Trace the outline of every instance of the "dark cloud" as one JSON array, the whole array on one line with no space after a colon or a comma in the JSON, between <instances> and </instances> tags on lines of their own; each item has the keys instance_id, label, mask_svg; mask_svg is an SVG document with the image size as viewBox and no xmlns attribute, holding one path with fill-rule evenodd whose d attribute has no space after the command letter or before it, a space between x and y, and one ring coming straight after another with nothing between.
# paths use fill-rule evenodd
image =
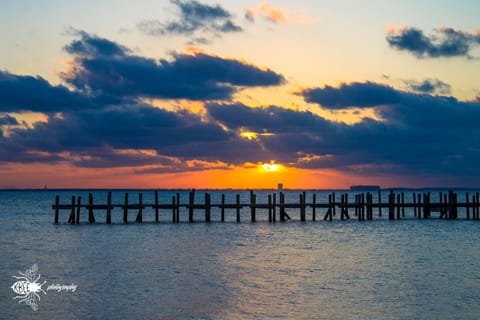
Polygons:
<instances>
[{"instance_id":1,"label":"dark cloud","mask_svg":"<svg viewBox=\"0 0 480 320\"><path fill-rule=\"evenodd\" d=\"M477 121L480 116L480 105L478 101L462 102L453 98L426 94L415 94L390 88L399 98L392 103L369 101L382 121L366 119L359 123L351 125L329 121L320 116L307 111L290 110L274 106L259 108L251 108L242 104L210 103L206 105L207 114L205 118L186 112L175 112L154 108L147 105L136 105L67 113L61 118L52 118L29 129L12 129L9 136L0 139L0 157L2 161L33 162L67 161L79 167L106 167L123 166L134 167L140 173L193 171L210 169L214 167L226 169L233 165L241 165L247 162L267 162L272 160L295 167L316 169L325 168L371 175L387 174L437 176L449 176L459 182L473 183L480 175L477 163L480 159L480 134ZM344 84L341 88L356 87L356 95L360 101L351 104L361 105L365 95L361 91L371 92L370 86L383 86L378 84L369 83L363 87L356 84ZM255 139L247 140L240 137L239 133L246 130L261 133ZM352 102L356 96L345 99Z\"/></svg>"},{"instance_id":2,"label":"dark cloud","mask_svg":"<svg viewBox=\"0 0 480 320\"><path fill-rule=\"evenodd\" d=\"M396 30L389 31L386 39L390 46L396 49L410 52L419 58L432 57L430 58L449 57L464 57L471 58L470 53L472 47L480 44L480 34L469 33L451 28L444 28L436 29L434 34L430 35L425 35L423 31L419 29L410 27L406 27Z\"/></svg>"},{"instance_id":3,"label":"dark cloud","mask_svg":"<svg viewBox=\"0 0 480 320\"><path fill-rule=\"evenodd\" d=\"M69 33L79 37L82 39L73 41L69 44L64 47L65 51L71 54L81 55L85 57L109 57L124 56L131 52L127 47L118 44L110 40L91 35L84 31L78 30L73 30Z\"/></svg>"},{"instance_id":4,"label":"dark cloud","mask_svg":"<svg viewBox=\"0 0 480 320\"><path fill-rule=\"evenodd\" d=\"M138 27L143 33L154 36L172 35L182 35L191 36L199 33L210 36L217 36L222 33L240 32L244 30L233 21L232 14L219 5L213 5L203 4L194 0L187 1L177 0L170 0L172 4L176 5L179 10L179 15L178 20L165 23L158 20L145 20L139 23ZM197 37L193 39L205 39L205 37Z\"/></svg>"},{"instance_id":5,"label":"dark cloud","mask_svg":"<svg viewBox=\"0 0 480 320\"><path fill-rule=\"evenodd\" d=\"M278 85L284 82L284 77L269 69L265 70L238 60L227 59L202 53L192 54L175 54L172 61L163 60L159 61L129 54L128 50L110 41L82 34L82 39L75 41L67 47L68 52L75 55L76 66L69 72L62 75L64 80L79 90L85 93L109 97L145 97L174 99L181 98L193 100L203 100L230 99L239 87L264 86Z\"/></svg>"},{"instance_id":6,"label":"dark cloud","mask_svg":"<svg viewBox=\"0 0 480 320\"><path fill-rule=\"evenodd\" d=\"M3 141L11 150L0 155L0 161L10 161L13 156L19 162L35 161L40 162L66 161L61 155L66 153L71 158L69 161L80 167L134 166L158 164L166 161L167 157L173 157L185 161L192 159L211 161L222 159L238 164L245 159L253 161L260 150L258 146L250 144L233 133L226 132L217 123L202 121L199 116L186 112L172 112L144 105L112 108L83 112L64 113L62 118L51 117L47 123L39 123L33 128L11 131L11 136ZM135 150L154 150L157 154L153 156ZM117 150L129 150L132 152L122 153ZM38 150L32 154L31 150Z\"/></svg>"},{"instance_id":7,"label":"dark cloud","mask_svg":"<svg viewBox=\"0 0 480 320\"><path fill-rule=\"evenodd\" d=\"M137 106L136 108L119 108L86 112L65 113L62 118L50 118L47 123L39 123L33 128L25 130L13 130L9 139L4 141L10 141L16 148L7 154L15 154L19 162L23 159L29 160L32 155L30 150L40 150L42 155L56 155L67 152L76 156L71 159L76 165L89 167L96 165L102 167L108 162L111 166L124 166L126 159L128 164L132 164L132 159L143 155L138 153L135 157L113 153L114 149L133 149L131 150L162 148L174 144L182 144L188 142L188 134L195 134L199 140L210 138L215 141L215 138L220 136L220 132L209 134L207 129L203 127L199 120L185 119L173 113L154 108ZM38 161L52 161L51 157L47 158L38 157ZM56 161L66 160L58 155ZM145 156L139 161L144 164ZM113 160L117 157L117 165ZM193 125L188 125L189 120ZM2 157L4 161L9 160Z\"/></svg>"},{"instance_id":8,"label":"dark cloud","mask_svg":"<svg viewBox=\"0 0 480 320\"><path fill-rule=\"evenodd\" d=\"M404 80L405 84L407 85L409 89L420 93L437 94L450 94L451 90L451 86L443 81L436 79L426 79L420 82L412 80Z\"/></svg>"},{"instance_id":9,"label":"dark cloud","mask_svg":"<svg viewBox=\"0 0 480 320\"><path fill-rule=\"evenodd\" d=\"M30 148L38 147L45 151L54 152L72 151L81 148L100 148L107 146L116 149L155 149L160 151L180 145L189 144L193 140L199 143L203 141L215 142L225 136L222 129L217 126L203 123L198 117L188 113L177 113L147 106L136 106L112 108L94 111L84 112L66 113L60 118L50 118L47 123L39 123L31 130L20 130L15 133L18 144Z\"/></svg>"},{"instance_id":10,"label":"dark cloud","mask_svg":"<svg viewBox=\"0 0 480 320\"><path fill-rule=\"evenodd\" d=\"M382 104L377 106L379 116L384 120L378 121L367 119L354 125L349 125L331 122L309 112L302 112L272 107L251 109L245 106L237 105L229 106L213 105L207 106L210 114L230 128L245 128L252 130L272 132L274 136L258 137L262 146L262 153L280 162L306 168L329 168L338 169L344 172L358 172L366 174L391 174L461 176L472 182L480 176L476 163L480 158L480 134L475 120L480 116L480 104L476 102L460 102L455 99L428 95L418 95L397 91L398 95L405 97L397 103L388 105Z\"/></svg>"},{"instance_id":11,"label":"dark cloud","mask_svg":"<svg viewBox=\"0 0 480 320\"><path fill-rule=\"evenodd\" d=\"M362 83L343 84L337 88L329 86L326 86L322 88L316 88L306 89L301 93L306 101L312 103L316 103L325 108L332 109L338 109L370 107L386 104L395 104L402 100L402 94L393 88L388 86L370 82Z\"/></svg>"},{"instance_id":12,"label":"dark cloud","mask_svg":"<svg viewBox=\"0 0 480 320\"><path fill-rule=\"evenodd\" d=\"M55 112L62 111L66 109L76 109L90 107L94 105L96 101L92 101L80 94L71 91L63 86L53 86L40 76L35 77L29 76L15 75L4 71L0 71L0 112L38 111L43 112Z\"/></svg>"}]
</instances>

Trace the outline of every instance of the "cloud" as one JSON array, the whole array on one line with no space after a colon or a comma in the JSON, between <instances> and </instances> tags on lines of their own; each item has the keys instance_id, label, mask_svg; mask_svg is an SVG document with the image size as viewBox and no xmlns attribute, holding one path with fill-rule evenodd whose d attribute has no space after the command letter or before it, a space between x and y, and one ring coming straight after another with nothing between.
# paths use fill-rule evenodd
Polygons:
<instances>
[{"instance_id":1,"label":"cloud","mask_svg":"<svg viewBox=\"0 0 480 320\"><path fill-rule=\"evenodd\" d=\"M381 105L398 103L402 98L402 93L389 86L370 82L362 83L357 82L349 84L343 83L337 88L326 86L322 88L313 88L307 89L301 92L305 100L310 103L316 103L327 109L336 109L359 108L369 107Z\"/></svg>"},{"instance_id":2,"label":"cloud","mask_svg":"<svg viewBox=\"0 0 480 320\"><path fill-rule=\"evenodd\" d=\"M88 167L95 166L105 167L107 162L110 166L134 165L133 160L140 161L135 165L157 163L161 155L177 156L181 157L189 153L194 144L215 145L228 139L228 135L218 125L203 122L198 116L184 112L172 112L144 105L107 108L98 110L67 112L60 118L53 117L44 123L37 123L33 128L18 130L11 130L9 138L2 141L10 146L11 152L2 154L5 156L15 154L19 162L23 159L30 161L33 155L31 151L35 149L38 160L53 161L52 156L57 155L57 161L66 160L59 155L68 153L75 165ZM153 150L159 154L153 158L149 153L135 152L120 153L119 150ZM48 153L48 158L42 157ZM200 152L197 156L205 155ZM206 148L204 153L209 152Z\"/></svg>"},{"instance_id":3,"label":"cloud","mask_svg":"<svg viewBox=\"0 0 480 320\"><path fill-rule=\"evenodd\" d=\"M184 54L174 54L171 60L156 60L130 54L130 50L113 42L83 33L80 40L76 40L66 47L67 51L75 56L75 65L72 69L62 75L64 80L80 91L86 94L108 97L153 98L203 100L230 99L239 87L269 86L282 84L285 80L283 76L268 69L263 69L238 60L222 58L204 53Z\"/></svg>"},{"instance_id":4,"label":"cloud","mask_svg":"<svg viewBox=\"0 0 480 320\"><path fill-rule=\"evenodd\" d=\"M68 34L78 36L82 39L73 41L69 44L64 47L65 51L71 54L80 55L86 57L122 57L132 52L126 47L104 38L96 37L98 36L91 35L84 31L72 29Z\"/></svg>"},{"instance_id":5,"label":"cloud","mask_svg":"<svg viewBox=\"0 0 480 320\"><path fill-rule=\"evenodd\" d=\"M0 137L0 161L24 163L41 162L68 162L78 167L99 168L125 166L142 173L178 172L217 169L227 169L247 163L268 162L273 159L288 166L312 169L333 169L348 173L371 175L390 174L448 176L460 182L474 183L480 175L477 163L480 159L478 120L480 116L480 105L478 101L464 102L448 97L413 93L386 87L396 99L369 99L368 104L374 107L381 120L366 119L353 125L333 122L307 111L290 110L275 106L253 108L237 103L205 103L206 115L202 117L183 111L169 111L139 104L90 110L74 110L27 129L12 128L8 137ZM349 95L349 87L355 88L355 95L343 98L351 105L367 104L364 97L370 95L372 87L386 88L381 84L367 83L363 86L353 83L336 88L336 95ZM245 131L269 133L256 135L255 139L248 140L240 134Z\"/></svg>"},{"instance_id":6,"label":"cloud","mask_svg":"<svg viewBox=\"0 0 480 320\"><path fill-rule=\"evenodd\" d=\"M194 0L171 0L170 2L178 8L179 12L179 16L177 20L164 23L158 20L145 20L140 22L137 26L139 30L148 35L154 36L175 35L180 35L191 36L200 33L209 37L194 37L194 39L201 39L205 42L207 38L218 35L224 33L240 32L244 30L233 21L233 17L231 13L219 5L213 5L203 4Z\"/></svg>"},{"instance_id":7,"label":"cloud","mask_svg":"<svg viewBox=\"0 0 480 320\"><path fill-rule=\"evenodd\" d=\"M406 80L404 81L408 88L411 90L421 93L436 94L434 93L441 94L450 94L451 90L451 86L449 84L437 79L426 79L420 82L412 80Z\"/></svg>"},{"instance_id":8,"label":"cloud","mask_svg":"<svg viewBox=\"0 0 480 320\"><path fill-rule=\"evenodd\" d=\"M286 166L314 169L330 169L367 175L424 175L450 177L458 183L475 184L480 176L478 164L480 160L478 120L480 116L480 101L460 101L452 97L435 95L449 86L437 79L406 83L420 94L372 82L357 82L306 89L299 93L308 102L333 110L371 107L378 117L353 124L337 123L312 112L286 109L276 106L253 108L231 100L232 94L239 88L251 86L276 85L284 81L282 76L270 70L256 67L244 62L202 53L172 55L171 59L158 61L133 54L131 50L112 41L84 33L76 33L79 38L65 48L74 58L73 69L63 75L72 88L52 85L40 77L24 76L0 72L0 126L10 125L7 134L0 134L0 163L59 163L88 168L126 167L138 173L182 172L215 169L228 169L250 163L275 161ZM203 100L204 114L192 114L181 107L175 110L150 106L148 97L163 99L175 97L193 100ZM29 126L20 126L5 112L16 112L30 110L47 113L48 120Z\"/></svg>"},{"instance_id":9,"label":"cloud","mask_svg":"<svg viewBox=\"0 0 480 320\"><path fill-rule=\"evenodd\" d=\"M471 182L480 175L476 162L480 160L480 148L476 145L480 135L475 119L480 118L480 104L476 102L461 102L451 98L423 94L421 95L395 90L402 99L394 104L377 104L376 109L382 120L378 121L370 119L351 125L331 122L315 114L273 107L251 109L241 105L207 105L209 112L216 120L233 129L247 128L253 131L267 131L275 134L265 137L260 136L249 143L262 145L262 154L281 163L286 163L296 167L337 169L343 172L354 172L373 175L384 174L394 174L417 175L422 174L470 177ZM357 105L361 104L363 100L360 94L360 100Z\"/></svg>"},{"instance_id":10,"label":"cloud","mask_svg":"<svg viewBox=\"0 0 480 320\"><path fill-rule=\"evenodd\" d=\"M244 18L253 23L258 15L263 18L269 22L278 24L283 23L297 24L310 23L314 22L314 19L304 13L300 12L295 14L291 14L288 10L283 8L275 7L267 2L268 1L263 1L260 5L254 8L245 8Z\"/></svg>"},{"instance_id":11,"label":"cloud","mask_svg":"<svg viewBox=\"0 0 480 320\"><path fill-rule=\"evenodd\" d=\"M434 30L434 34L429 35L425 35L423 31L419 29L411 27L400 27L398 28L389 28L386 40L392 48L403 51L407 51L413 54L418 58L462 57L471 58L470 52L473 47L480 44L480 33L470 33L458 30L448 27L444 27Z\"/></svg>"},{"instance_id":12,"label":"cloud","mask_svg":"<svg viewBox=\"0 0 480 320\"><path fill-rule=\"evenodd\" d=\"M284 23L288 22L286 10L279 8L274 7L267 2L263 2L256 8L249 8L245 9L245 17L249 20L253 22L256 16L258 15L263 17L270 22L275 23Z\"/></svg>"},{"instance_id":13,"label":"cloud","mask_svg":"<svg viewBox=\"0 0 480 320\"><path fill-rule=\"evenodd\" d=\"M66 109L75 109L92 107L96 104L96 100L91 100L80 94L71 91L63 86L53 86L40 76L34 77L30 76L16 75L4 71L0 71L0 112L40 111L41 112L55 112L62 111Z\"/></svg>"}]
</instances>

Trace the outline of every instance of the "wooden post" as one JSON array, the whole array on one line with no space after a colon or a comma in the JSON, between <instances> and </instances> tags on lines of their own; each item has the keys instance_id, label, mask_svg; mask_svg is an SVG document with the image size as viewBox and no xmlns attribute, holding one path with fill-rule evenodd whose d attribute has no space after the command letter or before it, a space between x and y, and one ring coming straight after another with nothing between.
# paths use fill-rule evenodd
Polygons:
<instances>
[{"instance_id":1,"label":"wooden post","mask_svg":"<svg viewBox=\"0 0 480 320\"><path fill-rule=\"evenodd\" d=\"M94 223L95 221L95 219L93 211L93 194L91 193L89 193L89 204L88 213L89 219L88 217L89 223Z\"/></svg>"},{"instance_id":2,"label":"wooden post","mask_svg":"<svg viewBox=\"0 0 480 320\"><path fill-rule=\"evenodd\" d=\"M341 214L340 216L341 220L344 220L344 213L345 207L344 209L345 201L345 196L343 193L341 196L341 208L340 210Z\"/></svg>"},{"instance_id":3,"label":"wooden post","mask_svg":"<svg viewBox=\"0 0 480 320\"><path fill-rule=\"evenodd\" d=\"M341 203L342 201L341 216L341 220L347 219L351 219L350 218L348 211L348 195L346 192L343 196L342 194Z\"/></svg>"},{"instance_id":4,"label":"wooden post","mask_svg":"<svg viewBox=\"0 0 480 320\"><path fill-rule=\"evenodd\" d=\"M381 190L378 190L378 202L379 206L378 209L379 217L383 216L382 215L382 208L381 203L382 205L382 199Z\"/></svg>"},{"instance_id":5,"label":"wooden post","mask_svg":"<svg viewBox=\"0 0 480 320\"><path fill-rule=\"evenodd\" d=\"M336 196L334 192L332 194L333 207L332 205L332 213L334 217L336 214ZM332 219L334 218L330 217L330 221L332 221Z\"/></svg>"},{"instance_id":6,"label":"wooden post","mask_svg":"<svg viewBox=\"0 0 480 320\"><path fill-rule=\"evenodd\" d=\"M474 194L472 194L472 215L473 220L476 220L476 211L475 207L476 203L476 195Z\"/></svg>"},{"instance_id":7,"label":"wooden post","mask_svg":"<svg viewBox=\"0 0 480 320\"><path fill-rule=\"evenodd\" d=\"M358 213L361 218L359 219L364 220L362 206L362 202L363 204L362 198L363 194L359 194L358 197L358 201L357 199L358 203L357 205L358 211Z\"/></svg>"},{"instance_id":8,"label":"wooden post","mask_svg":"<svg viewBox=\"0 0 480 320\"><path fill-rule=\"evenodd\" d=\"M158 196L158 190L155 190L154 194L155 208L155 222L159 223L159 212L158 203L159 205ZM175 220L173 219L172 219L173 221Z\"/></svg>"},{"instance_id":9,"label":"wooden post","mask_svg":"<svg viewBox=\"0 0 480 320\"><path fill-rule=\"evenodd\" d=\"M253 191L250 191L250 198L251 216L251 222L256 222L256 206L255 208L256 202L256 196Z\"/></svg>"},{"instance_id":10,"label":"wooden post","mask_svg":"<svg viewBox=\"0 0 480 320\"><path fill-rule=\"evenodd\" d=\"M364 219L369 220L368 205L369 198L370 194L368 191L366 195L363 195L362 193L362 199L363 209L362 209L364 213Z\"/></svg>"},{"instance_id":11,"label":"wooden post","mask_svg":"<svg viewBox=\"0 0 480 320\"><path fill-rule=\"evenodd\" d=\"M178 223L181 221L179 220L180 214L180 193L177 192L176 197L176 222Z\"/></svg>"},{"instance_id":12,"label":"wooden post","mask_svg":"<svg viewBox=\"0 0 480 320\"><path fill-rule=\"evenodd\" d=\"M312 200L312 221L316 221L316 195L314 192Z\"/></svg>"},{"instance_id":13,"label":"wooden post","mask_svg":"<svg viewBox=\"0 0 480 320\"><path fill-rule=\"evenodd\" d=\"M359 195L355 195L354 204L355 204L354 209L354 215L359 217L359 221L360 220L359 213L358 215L359 211Z\"/></svg>"},{"instance_id":14,"label":"wooden post","mask_svg":"<svg viewBox=\"0 0 480 320\"><path fill-rule=\"evenodd\" d=\"M428 211L427 209L428 213L428 218L432 217L431 216L431 193L429 192L427 192L428 200Z\"/></svg>"},{"instance_id":15,"label":"wooden post","mask_svg":"<svg viewBox=\"0 0 480 320\"><path fill-rule=\"evenodd\" d=\"M268 197L268 216L269 222L272 222L272 195L269 194Z\"/></svg>"},{"instance_id":16,"label":"wooden post","mask_svg":"<svg viewBox=\"0 0 480 320\"><path fill-rule=\"evenodd\" d=\"M106 222L107 224L111 224L111 192L108 192L107 199L107 207Z\"/></svg>"},{"instance_id":17,"label":"wooden post","mask_svg":"<svg viewBox=\"0 0 480 320\"><path fill-rule=\"evenodd\" d=\"M477 196L478 192L477 194L473 194L472 197L472 208L473 220L477 220L477 203L478 199Z\"/></svg>"},{"instance_id":18,"label":"wooden post","mask_svg":"<svg viewBox=\"0 0 480 320\"><path fill-rule=\"evenodd\" d=\"M371 194L370 197L370 220L373 220L373 194Z\"/></svg>"},{"instance_id":19,"label":"wooden post","mask_svg":"<svg viewBox=\"0 0 480 320\"><path fill-rule=\"evenodd\" d=\"M189 222L193 222L193 207L194 203L195 191L193 188L192 190L189 194Z\"/></svg>"},{"instance_id":20,"label":"wooden post","mask_svg":"<svg viewBox=\"0 0 480 320\"><path fill-rule=\"evenodd\" d=\"M367 219L369 220L373 220L373 194L369 193L367 195Z\"/></svg>"},{"instance_id":21,"label":"wooden post","mask_svg":"<svg viewBox=\"0 0 480 320\"><path fill-rule=\"evenodd\" d=\"M449 190L449 196L450 214L450 219L456 219L458 216L457 196L457 195L453 190Z\"/></svg>"},{"instance_id":22,"label":"wooden post","mask_svg":"<svg viewBox=\"0 0 480 320\"><path fill-rule=\"evenodd\" d=\"M417 210L416 201L417 203L416 198L416 194L417 193L413 192L413 198L412 196L413 200L414 212L414 217L417 217Z\"/></svg>"},{"instance_id":23,"label":"wooden post","mask_svg":"<svg viewBox=\"0 0 480 320\"><path fill-rule=\"evenodd\" d=\"M136 218L136 222L141 223L143 222L143 200L142 202L143 194L141 193L139 193L139 211Z\"/></svg>"},{"instance_id":24,"label":"wooden post","mask_svg":"<svg viewBox=\"0 0 480 320\"><path fill-rule=\"evenodd\" d=\"M360 199L361 204L360 208L360 212L362 216L362 220L366 220L366 198L368 197L368 193L366 194L362 193Z\"/></svg>"},{"instance_id":25,"label":"wooden post","mask_svg":"<svg viewBox=\"0 0 480 320\"><path fill-rule=\"evenodd\" d=\"M175 223L176 221L176 199L175 195L172 195L172 222Z\"/></svg>"},{"instance_id":26,"label":"wooden post","mask_svg":"<svg viewBox=\"0 0 480 320\"><path fill-rule=\"evenodd\" d=\"M345 219L345 214L348 214L349 210L350 211L348 207L349 197L348 193L345 193L344 196L344 205L342 209L342 211L343 219L341 220Z\"/></svg>"},{"instance_id":27,"label":"wooden post","mask_svg":"<svg viewBox=\"0 0 480 320\"><path fill-rule=\"evenodd\" d=\"M76 220L76 224L79 224L80 219L80 215L81 201L81 196L78 196L77 199L77 203Z\"/></svg>"},{"instance_id":28,"label":"wooden post","mask_svg":"<svg viewBox=\"0 0 480 320\"><path fill-rule=\"evenodd\" d=\"M362 193L360 198L361 202L361 204L360 211L362 216L362 220L365 220L365 194Z\"/></svg>"},{"instance_id":29,"label":"wooden post","mask_svg":"<svg viewBox=\"0 0 480 320\"><path fill-rule=\"evenodd\" d=\"M478 192L475 195L475 204L474 208L476 215L475 220L479 220L480 218L479 209L480 211L480 199L479 195L480 195Z\"/></svg>"},{"instance_id":30,"label":"wooden post","mask_svg":"<svg viewBox=\"0 0 480 320\"><path fill-rule=\"evenodd\" d=\"M276 193L274 193L273 196L273 210L272 214L273 222L276 222L276 206L277 208L276 203Z\"/></svg>"},{"instance_id":31,"label":"wooden post","mask_svg":"<svg viewBox=\"0 0 480 320\"><path fill-rule=\"evenodd\" d=\"M280 196L279 194L280 200L280 221L283 222L285 221L285 208L284 203L285 205L285 200L283 192L280 192Z\"/></svg>"},{"instance_id":32,"label":"wooden post","mask_svg":"<svg viewBox=\"0 0 480 320\"><path fill-rule=\"evenodd\" d=\"M458 194L456 191L454 194L454 201L455 211L454 210L455 217L453 218L457 219L458 217Z\"/></svg>"},{"instance_id":33,"label":"wooden post","mask_svg":"<svg viewBox=\"0 0 480 320\"><path fill-rule=\"evenodd\" d=\"M75 222L75 196L72 196L71 207L71 211L68 222L71 224L74 224Z\"/></svg>"},{"instance_id":34,"label":"wooden post","mask_svg":"<svg viewBox=\"0 0 480 320\"><path fill-rule=\"evenodd\" d=\"M57 194L55 197L55 207L54 205L55 210L54 223L57 224L59 223L59 197Z\"/></svg>"},{"instance_id":35,"label":"wooden post","mask_svg":"<svg viewBox=\"0 0 480 320\"><path fill-rule=\"evenodd\" d=\"M209 193L205 193L205 220L206 222L210 222L211 220L211 212L210 199L210 195Z\"/></svg>"},{"instance_id":36,"label":"wooden post","mask_svg":"<svg viewBox=\"0 0 480 320\"><path fill-rule=\"evenodd\" d=\"M300 204L300 219L302 222L306 221L306 202L305 197L306 199L306 193L304 192L299 196Z\"/></svg>"},{"instance_id":37,"label":"wooden post","mask_svg":"<svg viewBox=\"0 0 480 320\"><path fill-rule=\"evenodd\" d=\"M424 197L423 210L424 219L425 219L429 218L430 214L430 200L429 193L424 193Z\"/></svg>"},{"instance_id":38,"label":"wooden post","mask_svg":"<svg viewBox=\"0 0 480 320\"><path fill-rule=\"evenodd\" d=\"M402 217L405 217L405 196L403 191L401 194L402 213Z\"/></svg>"},{"instance_id":39,"label":"wooden post","mask_svg":"<svg viewBox=\"0 0 480 320\"><path fill-rule=\"evenodd\" d=\"M450 219L452 219L452 207L453 203L452 202L452 193L450 189L448 193L449 194L445 194L443 204L442 210L446 211L443 213L442 211L442 214L441 218Z\"/></svg>"},{"instance_id":40,"label":"wooden post","mask_svg":"<svg viewBox=\"0 0 480 320\"><path fill-rule=\"evenodd\" d=\"M399 194L397 194L397 219L400 219L400 215L401 209L400 211L401 207L400 209L401 201L401 195Z\"/></svg>"},{"instance_id":41,"label":"wooden post","mask_svg":"<svg viewBox=\"0 0 480 320\"><path fill-rule=\"evenodd\" d=\"M238 193L236 196L236 221L239 222L240 222L240 196Z\"/></svg>"},{"instance_id":42,"label":"wooden post","mask_svg":"<svg viewBox=\"0 0 480 320\"><path fill-rule=\"evenodd\" d=\"M417 199L418 206L417 211L418 219L421 219L422 217L421 211L422 205L422 200L421 193L418 193L417 196L418 201Z\"/></svg>"},{"instance_id":43,"label":"wooden post","mask_svg":"<svg viewBox=\"0 0 480 320\"><path fill-rule=\"evenodd\" d=\"M439 192L439 196L440 210L440 219L443 219L448 217L448 212L447 203L449 202L445 201L444 203L443 198L443 193L441 192Z\"/></svg>"},{"instance_id":44,"label":"wooden post","mask_svg":"<svg viewBox=\"0 0 480 320\"><path fill-rule=\"evenodd\" d=\"M470 219L470 215L469 200L469 194L470 193L466 192L466 219L468 220Z\"/></svg>"},{"instance_id":45,"label":"wooden post","mask_svg":"<svg viewBox=\"0 0 480 320\"><path fill-rule=\"evenodd\" d=\"M450 219L449 214L450 216L450 208L448 204L449 203L447 194L445 194L443 198L444 209L445 213L444 212L445 217L443 218L447 218Z\"/></svg>"},{"instance_id":46,"label":"wooden post","mask_svg":"<svg viewBox=\"0 0 480 320\"><path fill-rule=\"evenodd\" d=\"M329 217L329 216L331 213L332 199L332 195L330 194L329 193L328 198L329 206L325 215L323 219L325 222Z\"/></svg>"},{"instance_id":47,"label":"wooden post","mask_svg":"<svg viewBox=\"0 0 480 320\"><path fill-rule=\"evenodd\" d=\"M225 207L224 209L225 203L225 194L222 194L221 199L221 222L224 222L225 220Z\"/></svg>"},{"instance_id":48,"label":"wooden post","mask_svg":"<svg viewBox=\"0 0 480 320\"><path fill-rule=\"evenodd\" d=\"M124 223L128 223L128 198L129 196L127 191L125 194L124 206L123 211L123 221Z\"/></svg>"},{"instance_id":49,"label":"wooden post","mask_svg":"<svg viewBox=\"0 0 480 320\"><path fill-rule=\"evenodd\" d=\"M393 192L393 190L391 190L389 196L389 220L394 220L395 218L395 210L394 212L395 206L395 196Z\"/></svg>"}]
</instances>

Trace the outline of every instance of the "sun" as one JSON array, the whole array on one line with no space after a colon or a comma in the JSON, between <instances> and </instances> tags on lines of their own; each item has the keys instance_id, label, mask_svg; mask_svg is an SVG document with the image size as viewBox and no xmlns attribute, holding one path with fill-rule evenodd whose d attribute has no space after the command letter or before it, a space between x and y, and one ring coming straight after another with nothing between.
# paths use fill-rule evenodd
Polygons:
<instances>
[{"instance_id":1,"label":"sun","mask_svg":"<svg viewBox=\"0 0 480 320\"><path fill-rule=\"evenodd\" d=\"M262 169L267 172L274 172L279 170L280 169L280 165L275 163L273 160L269 162L271 163L263 163L262 165Z\"/></svg>"}]
</instances>

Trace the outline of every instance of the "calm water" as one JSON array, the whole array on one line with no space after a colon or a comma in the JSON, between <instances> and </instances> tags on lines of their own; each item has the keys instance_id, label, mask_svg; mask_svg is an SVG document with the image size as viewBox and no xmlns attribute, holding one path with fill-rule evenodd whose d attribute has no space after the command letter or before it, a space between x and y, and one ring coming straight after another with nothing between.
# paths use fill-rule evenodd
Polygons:
<instances>
[{"instance_id":1,"label":"calm water","mask_svg":"<svg viewBox=\"0 0 480 320\"><path fill-rule=\"evenodd\" d=\"M0 319L476 319L480 318L480 248L479 241L480 221L414 220L389 221L375 217L375 221L291 222L269 224L263 211L257 213L257 223L248 223L248 212L243 213L241 224L235 223L235 211L227 211L227 223L219 223L218 212L213 212L212 223L170 223L171 212L162 212L162 223L153 224L153 212L145 210L143 224L122 225L120 209L113 210L113 225L104 225L105 213L96 213L98 224L74 226L67 225L68 212L61 212L61 225L54 225L51 207L56 192L0 192ZM12 299L16 295L10 288L18 271L24 271L34 263L38 264L42 282L47 281L43 288L53 283L78 286L75 293L48 291L42 294L38 312ZM62 201L66 203L71 195L88 195L85 191L72 192L60 192ZM161 200L170 201L173 192L161 192ZM117 192L113 194L114 202L123 200L123 193ZM105 192L94 192L95 199L106 199ZM298 192L286 195L293 201L298 200ZM213 193L211 202L217 202L220 193ZM226 200L233 201L236 193L229 193ZM144 202L151 201L152 195L144 194ZM317 192L318 197L324 199L328 193ZM200 211L196 216L197 220L204 219ZM244 192L241 197L247 200L248 194ZM180 220L187 220L184 211ZM260 194L258 203L266 198ZM298 213L292 213L293 218L298 219Z\"/></svg>"}]
</instances>

